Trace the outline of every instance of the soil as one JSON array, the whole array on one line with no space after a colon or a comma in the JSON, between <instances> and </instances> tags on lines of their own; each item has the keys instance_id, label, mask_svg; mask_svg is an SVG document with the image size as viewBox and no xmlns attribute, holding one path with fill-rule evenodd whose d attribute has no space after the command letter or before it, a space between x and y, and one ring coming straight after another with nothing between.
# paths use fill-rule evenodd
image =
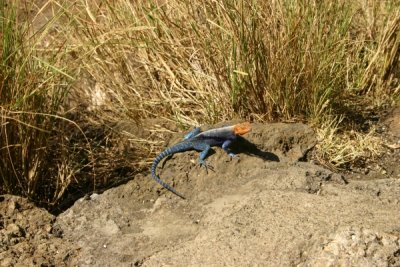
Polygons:
<instances>
[{"instance_id":1,"label":"soil","mask_svg":"<svg viewBox=\"0 0 400 267\"><path fill-rule=\"evenodd\" d=\"M65 239L61 238L61 230L54 225L56 218L45 210L37 207L25 199L17 196L4 195L0 197L0 266L72 266L76 264L76 260L78 255L79 247Z\"/></svg>"},{"instance_id":2,"label":"soil","mask_svg":"<svg viewBox=\"0 0 400 267\"><path fill-rule=\"evenodd\" d=\"M400 266L400 179L398 162L400 138L400 113L396 109L382 124L387 142L387 150L377 164L386 171L372 169L366 173L338 174L307 160L307 154L316 144L315 133L308 126L301 124L253 124L253 130L232 149L240 156L231 160L222 149L218 148L206 159L215 169L207 171L197 165L198 152L187 152L174 155L159 166L158 172L163 180L169 183L188 199L182 200L157 184L148 173L138 174L129 182L99 194L93 194L80 199L71 207L56 217L36 207L23 198L5 195L0 198L0 266L257 266ZM168 146L182 138L183 134L172 136Z\"/></svg>"}]
</instances>

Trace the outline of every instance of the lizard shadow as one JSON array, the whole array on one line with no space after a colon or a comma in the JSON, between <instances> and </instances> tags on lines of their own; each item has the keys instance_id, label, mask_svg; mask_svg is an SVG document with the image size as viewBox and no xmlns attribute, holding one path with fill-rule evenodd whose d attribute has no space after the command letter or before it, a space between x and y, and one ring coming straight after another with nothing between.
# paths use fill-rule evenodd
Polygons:
<instances>
[{"instance_id":1,"label":"lizard shadow","mask_svg":"<svg viewBox=\"0 0 400 267\"><path fill-rule=\"evenodd\" d=\"M258 148L255 144L240 136L238 136L236 140L232 144L229 149L235 154L244 154L258 157L263 159L264 160L279 162L280 161L279 157L275 154L267 151L263 151Z\"/></svg>"}]
</instances>

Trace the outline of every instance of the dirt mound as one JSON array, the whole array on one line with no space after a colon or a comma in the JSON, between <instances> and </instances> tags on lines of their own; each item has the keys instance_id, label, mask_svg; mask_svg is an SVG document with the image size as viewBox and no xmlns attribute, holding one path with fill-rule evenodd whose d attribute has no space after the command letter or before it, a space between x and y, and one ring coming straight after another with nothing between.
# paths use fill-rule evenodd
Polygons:
<instances>
[{"instance_id":1,"label":"dirt mound","mask_svg":"<svg viewBox=\"0 0 400 267\"><path fill-rule=\"evenodd\" d=\"M251 134L245 136L234 149L241 154L231 161L222 149L215 148L215 153L207 158L215 170L207 172L197 165L198 152L188 152L175 155L159 167L159 176L186 196L188 200L183 200L163 189L148 176L139 175L127 184L107 191L101 195L93 195L79 201L71 208L57 218L57 225L64 230L64 235L70 242L78 244L82 249L77 263L81 266L158 266L162 265L183 266L204 265L222 266L226 265L313 266L357 263L361 254L365 256L363 263L372 265L397 264L399 256L400 183L398 179L388 179L348 182L340 175L310 163L298 161L305 158L305 153L316 143L313 131L303 124L255 124ZM180 136L172 139L171 144L179 140ZM355 235L344 229L354 229Z\"/></svg>"},{"instance_id":2,"label":"dirt mound","mask_svg":"<svg viewBox=\"0 0 400 267\"><path fill-rule=\"evenodd\" d=\"M217 148L207 159L215 171L207 171L198 166L198 152L189 152L177 154L160 165L158 171L162 179L172 185L188 198L184 201L163 188L148 175L139 174L127 184L80 199L70 208L55 218L43 210L35 208L24 200L11 200L7 197L1 202L3 214L1 227L2 249L0 256L0 265L17 265L138 266L255 266L400 266L400 179L386 175L374 180L346 180L343 176L306 161L306 153L316 144L315 135L310 128L301 124L254 124L252 132L239 141L233 149L240 156L231 160L222 149ZM181 135L172 137L170 145L182 139Z\"/></svg>"}]
</instances>

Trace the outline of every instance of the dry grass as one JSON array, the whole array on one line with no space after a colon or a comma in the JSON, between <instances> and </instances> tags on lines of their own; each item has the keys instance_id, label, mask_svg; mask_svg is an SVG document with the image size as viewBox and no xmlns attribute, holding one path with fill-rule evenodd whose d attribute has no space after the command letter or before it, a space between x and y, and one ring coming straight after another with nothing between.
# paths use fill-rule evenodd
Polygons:
<instances>
[{"instance_id":1,"label":"dry grass","mask_svg":"<svg viewBox=\"0 0 400 267\"><path fill-rule=\"evenodd\" d=\"M71 166L65 155L59 158L60 163L50 164L48 157L52 152L48 150L49 139L54 138L59 143L57 147L59 154L66 153L65 148L64 133L59 131L58 125L66 123L73 127L78 127L75 123L57 115L59 110L70 87L72 77L68 75L61 63L65 58L65 54L60 51L47 57L41 57L36 48L43 38L41 34L49 28L44 28L34 36L28 36L28 24L19 21L15 7L3 3L1 7L2 59L1 63L0 106L0 171L2 186L0 191L24 195L34 199L51 202L56 201L58 197L56 192L65 190L71 182L74 173L76 169ZM62 186L48 183L48 177L52 177L53 172L59 174L63 181Z\"/></svg>"},{"instance_id":2,"label":"dry grass","mask_svg":"<svg viewBox=\"0 0 400 267\"><path fill-rule=\"evenodd\" d=\"M299 120L309 122L319 128L320 143L318 156L322 162L342 166L363 157L374 155L379 152L379 143L373 136L372 129L364 134L357 131L339 135L337 129L344 127L337 118L344 115L347 126L352 124L352 114L393 104L400 94L399 45L400 41L400 3L396 1L308 1L304 0L288 1L161 1L58 1L54 0L37 7L28 6L36 12L21 24L11 7L2 6L3 59L1 69L1 123L0 150L2 158L7 158L1 167L1 175L7 192L17 188L17 192L27 195L38 194L43 177L49 176L49 168L44 167L51 162L54 181L47 193L47 200L53 203L62 197L71 183L83 184L92 190L96 184L111 184L124 172L126 176L145 167L161 143L162 133L146 127L134 134L117 130L119 121L134 121L139 125L146 119L156 118L177 123L181 128L236 118L258 121L282 120L287 121ZM84 135L67 120L59 120L60 115L70 117L83 129ZM120 151L121 142L130 149ZM48 153L49 148L58 153Z\"/></svg>"},{"instance_id":3,"label":"dry grass","mask_svg":"<svg viewBox=\"0 0 400 267\"><path fill-rule=\"evenodd\" d=\"M71 36L71 41L75 54L80 55L81 65L94 82L88 96L101 95L91 102L111 107L120 116L142 117L161 116L171 118L185 125L215 122L238 117L260 120L306 118L317 118L342 97L358 77L359 58L363 43L350 38L351 8L344 3L329 3L308 5L296 4L283 1L261 2L257 4L240 1L201 2L194 4L189 1L174 1L136 5L122 0L112 5L96 5L88 6L86 1L79 2L69 15L74 26L67 34Z\"/></svg>"},{"instance_id":4,"label":"dry grass","mask_svg":"<svg viewBox=\"0 0 400 267\"><path fill-rule=\"evenodd\" d=\"M399 82L396 76L374 75L382 66L391 73L397 64L396 21L400 15L390 10L395 8L382 4L370 6L355 6L346 2L280 1L253 3L241 1L198 2L194 4L189 1L148 2L144 4L134 4L124 1L117 1L112 5L99 4L95 2L77 1L69 16L73 22L67 32L78 61L93 82L91 86L75 89L79 98L86 93L93 105L103 105L112 110L116 118L127 116L131 118L160 117L173 120L184 125L211 123L236 117L257 120L290 120L294 118L317 121L325 114L337 109L351 94L370 95L380 105L388 102L389 98L399 94ZM385 14L378 22L370 18ZM388 21L392 27L383 25ZM377 58L386 58L385 63ZM376 81L368 81L367 76Z\"/></svg>"},{"instance_id":5,"label":"dry grass","mask_svg":"<svg viewBox=\"0 0 400 267\"><path fill-rule=\"evenodd\" d=\"M359 164L367 159L372 161L381 154L383 142L380 138L375 136L375 128L373 127L366 133L361 133L356 131L344 132L340 129L341 119L331 119L317 129L317 136L319 141L316 147L316 159L322 164L333 170L343 169L347 169L353 164L357 163Z\"/></svg>"},{"instance_id":6,"label":"dry grass","mask_svg":"<svg viewBox=\"0 0 400 267\"><path fill-rule=\"evenodd\" d=\"M400 68L399 64L400 52L400 12L397 12L394 16L389 19L383 30L383 33L378 40L378 44L368 65L363 74L362 81L362 87L367 93L371 93L376 99L380 105L379 101L385 102L387 97L398 96L400 91L399 78Z\"/></svg>"}]
</instances>

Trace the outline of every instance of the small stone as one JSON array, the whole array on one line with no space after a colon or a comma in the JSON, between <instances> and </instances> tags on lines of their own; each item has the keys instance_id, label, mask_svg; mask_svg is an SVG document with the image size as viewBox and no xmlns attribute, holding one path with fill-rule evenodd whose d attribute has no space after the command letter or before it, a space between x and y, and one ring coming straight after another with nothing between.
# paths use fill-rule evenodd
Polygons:
<instances>
[{"instance_id":1,"label":"small stone","mask_svg":"<svg viewBox=\"0 0 400 267\"><path fill-rule=\"evenodd\" d=\"M90 197L91 200L93 200L97 198L98 198L99 194L95 193L93 193Z\"/></svg>"},{"instance_id":2,"label":"small stone","mask_svg":"<svg viewBox=\"0 0 400 267\"><path fill-rule=\"evenodd\" d=\"M8 204L7 210L8 214L12 214L17 208L17 203L15 201L11 200Z\"/></svg>"},{"instance_id":3,"label":"small stone","mask_svg":"<svg viewBox=\"0 0 400 267\"><path fill-rule=\"evenodd\" d=\"M56 237L57 237L61 238L63 235L63 231L60 225L56 224L56 226L55 224L53 228L52 226L51 233Z\"/></svg>"},{"instance_id":4,"label":"small stone","mask_svg":"<svg viewBox=\"0 0 400 267\"><path fill-rule=\"evenodd\" d=\"M22 228L18 225L13 223L11 224L9 224L6 228L6 235L8 235L10 237L20 237L24 236L24 232Z\"/></svg>"},{"instance_id":5,"label":"small stone","mask_svg":"<svg viewBox=\"0 0 400 267\"><path fill-rule=\"evenodd\" d=\"M23 238L17 237L12 237L11 239L10 237L8 244L12 246L13 246L23 241Z\"/></svg>"},{"instance_id":6,"label":"small stone","mask_svg":"<svg viewBox=\"0 0 400 267\"><path fill-rule=\"evenodd\" d=\"M52 225L48 224L44 226L44 228L47 233L51 233L52 231Z\"/></svg>"},{"instance_id":7,"label":"small stone","mask_svg":"<svg viewBox=\"0 0 400 267\"><path fill-rule=\"evenodd\" d=\"M0 262L0 266L11 266L15 265L13 263L13 258L11 257L6 257L8 258L3 258Z\"/></svg>"}]
</instances>

